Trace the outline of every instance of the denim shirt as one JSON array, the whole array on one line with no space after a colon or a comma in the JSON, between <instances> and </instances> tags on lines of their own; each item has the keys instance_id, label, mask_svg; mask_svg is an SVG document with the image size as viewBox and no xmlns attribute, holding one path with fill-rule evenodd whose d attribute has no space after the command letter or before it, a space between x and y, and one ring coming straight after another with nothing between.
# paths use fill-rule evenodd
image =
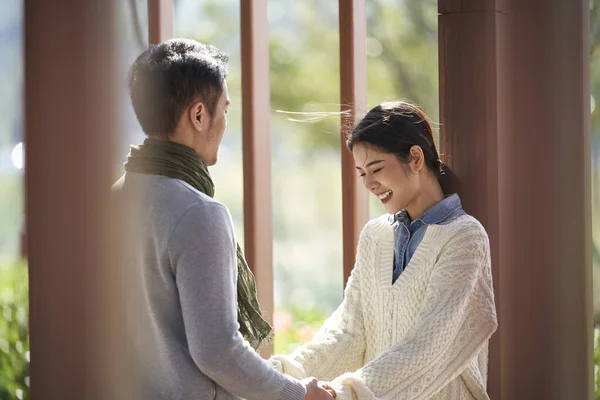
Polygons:
<instances>
[{"instance_id":1,"label":"denim shirt","mask_svg":"<svg viewBox=\"0 0 600 400\"><path fill-rule=\"evenodd\" d=\"M451 223L459 217L465 214L459 197L456 193L447 197L429 209L414 221L411 221L407 211L403 210L395 214L393 223L395 243L394 256L394 266L392 283L396 283L395 282L408 264L418 246L423 238L428 225L443 225Z\"/></svg>"}]
</instances>

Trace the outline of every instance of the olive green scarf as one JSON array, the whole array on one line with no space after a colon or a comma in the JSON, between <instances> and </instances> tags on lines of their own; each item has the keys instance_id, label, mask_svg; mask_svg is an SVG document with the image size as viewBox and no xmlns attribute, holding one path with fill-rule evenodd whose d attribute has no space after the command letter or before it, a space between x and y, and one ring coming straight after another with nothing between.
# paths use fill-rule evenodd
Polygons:
<instances>
[{"instance_id":1,"label":"olive green scarf","mask_svg":"<svg viewBox=\"0 0 600 400\"><path fill-rule=\"evenodd\" d=\"M182 180L210 197L214 196L214 185L204 161L189 147L165 140L147 139L139 146L132 146L124 167L126 171L149 174L160 175ZM248 266L242 252L241 247L237 243L237 253L238 275L237 282L238 320L240 327L240 332L253 348L258 349L262 344L270 342L273 336L273 329L263 318L257 298L255 278Z\"/></svg>"}]
</instances>

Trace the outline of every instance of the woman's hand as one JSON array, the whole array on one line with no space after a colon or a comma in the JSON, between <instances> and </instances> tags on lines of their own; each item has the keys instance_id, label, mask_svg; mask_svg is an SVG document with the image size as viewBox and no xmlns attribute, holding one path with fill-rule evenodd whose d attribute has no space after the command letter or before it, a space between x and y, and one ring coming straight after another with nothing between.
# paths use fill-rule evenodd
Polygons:
<instances>
[{"instance_id":1,"label":"woman's hand","mask_svg":"<svg viewBox=\"0 0 600 400\"><path fill-rule=\"evenodd\" d=\"M329 383L325 382L319 382L319 386L324 389L334 398L338 397L337 396L337 394L335 390L331 387Z\"/></svg>"},{"instance_id":2,"label":"woman's hand","mask_svg":"<svg viewBox=\"0 0 600 400\"><path fill-rule=\"evenodd\" d=\"M342 384L336 380L332 382L319 382L319 386L327 391L331 396L337 400L357 400L357 397L352 388L348 385Z\"/></svg>"},{"instance_id":3,"label":"woman's hand","mask_svg":"<svg viewBox=\"0 0 600 400\"><path fill-rule=\"evenodd\" d=\"M320 386L315 378L307 378L301 381L305 385L306 391L305 400L330 400L334 398L329 391L325 390L324 388Z\"/></svg>"}]
</instances>

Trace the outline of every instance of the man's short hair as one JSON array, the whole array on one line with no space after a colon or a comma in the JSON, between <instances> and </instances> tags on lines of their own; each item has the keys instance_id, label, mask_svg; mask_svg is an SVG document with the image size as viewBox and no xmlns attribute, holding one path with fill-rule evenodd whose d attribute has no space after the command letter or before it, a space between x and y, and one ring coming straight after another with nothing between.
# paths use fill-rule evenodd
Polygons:
<instances>
[{"instance_id":1,"label":"man's short hair","mask_svg":"<svg viewBox=\"0 0 600 400\"><path fill-rule=\"evenodd\" d=\"M214 46L187 39L173 39L150 47L139 56L131 67L129 77L129 88L132 105L138 120L144 132L149 136L157 136L166 138L173 133L184 111L195 101L202 101L211 116L224 89L224 82L227 72L227 56Z\"/></svg>"}]
</instances>

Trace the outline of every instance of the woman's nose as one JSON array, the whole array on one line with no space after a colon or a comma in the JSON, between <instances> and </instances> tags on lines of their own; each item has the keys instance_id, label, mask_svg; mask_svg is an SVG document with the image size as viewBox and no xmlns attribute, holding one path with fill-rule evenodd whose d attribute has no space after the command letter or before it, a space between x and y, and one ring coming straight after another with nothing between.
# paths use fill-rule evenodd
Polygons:
<instances>
[{"instance_id":1,"label":"woman's nose","mask_svg":"<svg viewBox=\"0 0 600 400\"><path fill-rule=\"evenodd\" d=\"M379 187L379 183L372 177L367 177L367 179L365 179L365 185L366 189L373 192L374 191Z\"/></svg>"}]
</instances>

